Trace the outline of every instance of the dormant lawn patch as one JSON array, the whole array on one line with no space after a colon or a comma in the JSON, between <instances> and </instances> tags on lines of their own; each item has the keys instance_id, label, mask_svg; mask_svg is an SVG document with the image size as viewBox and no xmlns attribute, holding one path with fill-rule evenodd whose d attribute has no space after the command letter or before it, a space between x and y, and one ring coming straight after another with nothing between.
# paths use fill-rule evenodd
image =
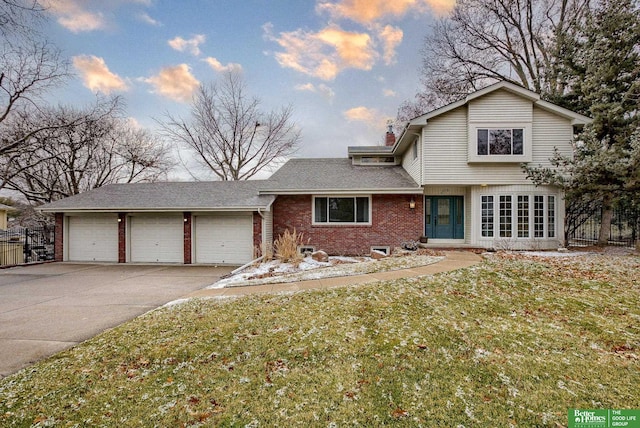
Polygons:
<instances>
[{"instance_id":1,"label":"dormant lawn patch","mask_svg":"<svg viewBox=\"0 0 640 428\"><path fill-rule=\"evenodd\" d=\"M0 381L0 426L329 426L393 424L399 426L567 426L567 408L640 408L640 310L639 257L594 255L566 258L550 258L495 255L475 267L437 276L283 295L257 296L221 301L194 300L155 311Z\"/></svg>"}]
</instances>

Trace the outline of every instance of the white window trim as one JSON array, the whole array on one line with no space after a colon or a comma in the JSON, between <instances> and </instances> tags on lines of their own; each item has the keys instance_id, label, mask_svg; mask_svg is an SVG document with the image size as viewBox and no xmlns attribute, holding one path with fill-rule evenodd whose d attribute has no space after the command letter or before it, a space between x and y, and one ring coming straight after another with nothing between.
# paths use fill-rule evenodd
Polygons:
<instances>
[{"instance_id":1,"label":"white window trim","mask_svg":"<svg viewBox=\"0 0 640 428\"><path fill-rule=\"evenodd\" d=\"M506 239L518 241L545 240L558 240L558 234L557 228L558 224L558 196L554 194L544 193L545 194L537 193L518 192L514 193L483 193L479 195L478 201L480 224L479 239L483 240L490 239ZM511 237L500 237L500 196L511 196ZM528 212L529 222L528 227L529 232L527 237L518 237L518 196L529 196L529 208ZM482 236L482 198L493 196L493 236ZM543 237L535 237L535 211L534 196L543 196ZM553 197L554 219L553 236L549 236L549 197Z\"/></svg>"},{"instance_id":2,"label":"white window trim","mask_svg":"<svg viewBox=\"0 0 640 428\"><path fill-rule=\"evenodd\" d=\"M476 123L470 123L468 127L468 163L517 163L530 162L533 160L532 141L532 123L520 122L507 123L493 122L480 122ZM484 155L478 155L477 146L477 138L479 129L523 129L523 155L494 155L490 154Z\"/></svg>"},{"instance_id":3,"label":"white window trim","mask_svg":"<svg viewBox=\"0 0 640 428\"><path fill-rule=\"evenodd\" d=\"M313 196L311 201L312 207L312 225L315 226L371 226L372 222L372 199L371 195L320 195L316 196ZM360 198L364 198L368 198L368 221L366 222L321 222L316 222L315 201L318 198Z\"/></svg>"}]
</instances>

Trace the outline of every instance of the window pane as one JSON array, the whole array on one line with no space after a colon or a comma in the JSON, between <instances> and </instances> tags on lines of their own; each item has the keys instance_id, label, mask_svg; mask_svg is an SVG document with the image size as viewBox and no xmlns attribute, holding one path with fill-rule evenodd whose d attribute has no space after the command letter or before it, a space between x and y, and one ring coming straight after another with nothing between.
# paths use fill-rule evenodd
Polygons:
<instances>
[{"instance_id":1,"label":"window pane","mask_svg":"<svg viewBox=\"0 0 640 428\"><path fill-rule=\"evenodd\" d=\"M539 238L544 236L544 196L535 195L534 198L534 237Z\"/></svg>"},{"instance_id":2,"label":"window pane","mask_svg":"<svg viewBox=\"0 0 640 428\"><path fill-rule=\"evenodd\" d=\"M424 211L425 209L425 222L427 225L431 224L431 199L427 198L425 200Z\"/></svg>"},{"instance_id":3,"label":"window pane","mask_svg":"<svg viewBox=\"0 0 640 428\"><path fill-rule=\"evenodd\" d=\"M481 196L481 210L482 210L481 214L482 220L481 219L482 227L482 237L494 237L494 215L493 200L493 196Z\"/></svg>"},{"instance_id":4,"label":"window pane","mask_svg":"<svg viewBox=\"0 0 640 428\"><path fill-rule=\"evenodd\" d=\"M488 153L488 130L486 129L478 129L477 134L477 154L480 155L487 155Z\"/></svg>"},{"instance_id":5,"label":"window pane","mask_svg":"<svg viewBox=\"0 0 640 428\"><path fill-rule=\"evenodd\" d=\"M327 197L323 198L315 198L315 222L318 223L323 222L327 222Z\"/></svg>"},{"instance_id":6,"label":"window pane","mask_svg":"<svg viewBox=\"0 0 640 428\"><path fill-rule=\"evenodd\" d=\"M500 196L500 205L499 210L500 223L499 227L500 237L512 237L512 196Z\"/></svg>"},{"instance_id":7,"label":"window pane","mask_svg":"<svg viewBox=\"0 0 640 428\"><path fill-rule=\"evenodd\" d=\"M438 199L437 206L438 211L437 216L438 225L450 225L450 199Z\"/></svg>"},{"instance_id":8,"label":"window pane","mask_svg":"<svg viewBox=\"0 0 640 428\"><path fill-rule=\"evenodd\" d=\"M462 197L458 197L457 199L456 197L456 225L462 225L463 221L463 201Z\"/></svg>"},{"instance_id":9,"label":"window pane","mask_svg":"<svg viewBox=\"0 0 640 428\"><path fill-rule=\"evenodd\" d=\"M555 196L548 196L548 220L547 218L548 226L548 237L551 238L555 237Z\"/></svg>"},{"instance_id":10,"label":"window pane","mask_svg":"<svg viewBox=\"0 0 640 428\"><path fill-rule=\"evenodd\" d=\"M511 129L492 129L489 133L489 139L490 155L507 155L511 154Z\"/></svg>"},{"instance_id":11,"label":"window pane","mask_svg":"<svg viewBox=\"0 0 640 428\"><path fill-rule=\"evenodd\" d=\"M518 198L517 217L517 237L529 237L529 195L520 195L516 198Z\"/></svg>"},{"instance_id":12,"label":"window pane","mask_svg":"<svg viewBox=\"0 0 640 428\"><path fill-rule=\"evenodd\" d=\"M329 222L355 222L355 198L329 198Z\"/></svg>"},{"instance_id":13,"label":"window pane","mask_svg":"<svg viewBox=\"0 0 640 428\"><path fill-rule=\"evenodd\" d=\"M357 197L356 200L357 213L356 217L356 221L360 223L365 223L369 222L369 197Z\"/></svg>"},{"instance_id":14,"label":"window pane","mask_svg":"<svg viewBox=\"0 0 640 428\"><path fill-rule=\"evenodd\" d=\"M516 155L522 155L523 153L523 147L524 143L523 138L523 129L513 129L513 154Z\"/></svg>"}]
</instances>

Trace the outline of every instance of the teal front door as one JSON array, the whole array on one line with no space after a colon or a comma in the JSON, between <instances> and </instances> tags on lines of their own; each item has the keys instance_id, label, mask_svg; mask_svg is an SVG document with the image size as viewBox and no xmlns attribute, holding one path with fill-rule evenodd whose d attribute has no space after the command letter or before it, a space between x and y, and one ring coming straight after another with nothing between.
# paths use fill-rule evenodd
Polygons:
<instances>
[{"instance_id":1,"label":"teal front door","mask_svg":"<svg viewBox=\"0 0 640 428\"><path fill-rule=\"evenodd\" d=\"M428 238L435 239L464 239L464 198L461 196L425 196L425 234Z\"/></svg>"}]
</instances>

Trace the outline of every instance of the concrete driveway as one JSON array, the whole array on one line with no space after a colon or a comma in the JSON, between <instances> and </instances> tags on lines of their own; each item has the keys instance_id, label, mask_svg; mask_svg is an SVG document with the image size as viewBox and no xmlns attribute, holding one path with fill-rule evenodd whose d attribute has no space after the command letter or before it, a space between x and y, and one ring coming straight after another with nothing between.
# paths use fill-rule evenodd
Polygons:
<instances>
[{"instance_id":1,"label":"concrete driveway","mask_svg":"<svg viewBox=\"0 0 640 428\"><path fill-rule=\"evenodd\" d=\"M233 268L227 267L148 265L126 265L51 263L0 270L0 379L39 360L84 341L107 329L118 325L139 315L215 282L223 275L229 273Z\"/></svg>"}]
</instances>

